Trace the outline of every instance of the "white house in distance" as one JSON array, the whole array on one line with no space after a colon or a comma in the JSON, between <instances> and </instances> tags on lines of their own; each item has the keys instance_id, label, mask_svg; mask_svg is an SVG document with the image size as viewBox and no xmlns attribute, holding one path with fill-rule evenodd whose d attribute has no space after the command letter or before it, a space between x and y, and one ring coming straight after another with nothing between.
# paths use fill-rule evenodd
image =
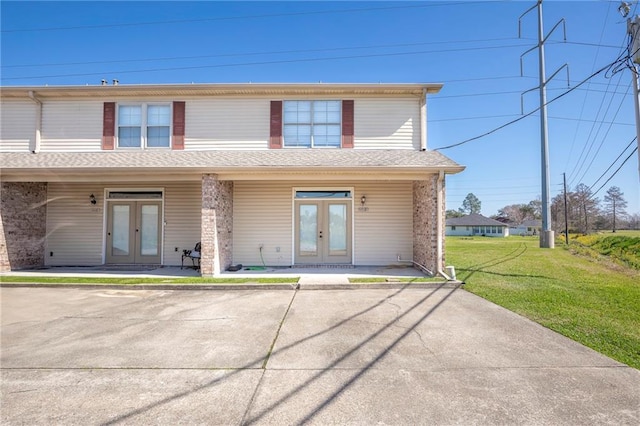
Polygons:
<instances>
[{"instance_id":1,"label":"white house in distance","mask_svg":"<svg viewBox=\"0 0 640 426\"><path fill-rule=\"evenodd\" d=\"M280 266L303 265L386 265L412 259L436 272L444 268L444 192L446 175L460 172L465 168L427 146L426 97L441 90L441 84L212 84L1 87L0 162L1 166L0 265L3 270L64 265L180 265L182 252L201 242L201 274L214 276L234 264Z\"/></svg>"},{"instance_id":2,"label":"white house in distance","mask_svg":"<svg viewBox=\"0 0 640 426\"><path fill-rule=\"evenodd\" d=\"M509 227L505 224L496 220L475 213L469 215L457 218L452 218L446 219L446 229L445 234L448 236L476 236L499 237L505 237L509 236Z\"/></svg>"},{"instance_id":3,"label":"white house in distance","mask_svg":"<svg viewBox=\"0 0 640 426\"><path fill-rule=\"evenodd\" d=\"M542 227L542 221L538 219L531 220L525 220L520 224L516 226L509 228L510 235L514 235L531 236L539 235Z\"/></svg>"}]
</instances>

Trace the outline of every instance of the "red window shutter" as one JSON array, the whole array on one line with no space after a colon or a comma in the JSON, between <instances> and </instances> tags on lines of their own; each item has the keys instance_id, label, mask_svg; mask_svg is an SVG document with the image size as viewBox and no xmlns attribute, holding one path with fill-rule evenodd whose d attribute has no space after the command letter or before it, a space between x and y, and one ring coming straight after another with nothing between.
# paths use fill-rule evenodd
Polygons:
<instances>
[{"instance_id":1,"label":"red window shutter","mask_svg":"<svg viewBox=\"0 0 640 426\"><path fill-rule=\"evenodd\" d=\"M184 150L185 130L185 101L174 101L173 104L173 131L171 147L174 150Z\"/></svg>"},{"instance_id":2,"label":"red window shutter","mask_svg":"<svg viewBox=\"0 0 640 426\"><path fill-rule=\"evenodd\" d=\"M354 148L354 100L342 100L342 148Z\"/></svg>"},{"instance_id":3,"label":"red window shutter","mask_svg":"<svg viewBox=\"0 0 640 426\"><path fill-rule=\"evenodd\" d=\"M103 125L102 148L104 150L113 150L115 147L115 116L116 106L115 102L105 102L103 106Z\"/></svg>"},{"instance_id":4,"label":"red window shutter","mask_svg":"<svg viewBox=\"0 0 640 426\"><path fill-rule=\"evenodd\" d=\"M283 101L271 101L270 118L270 128L269 149L278 149L282 148L283 144L282 131L283 109Z\"/></svg>"}]
</instances>

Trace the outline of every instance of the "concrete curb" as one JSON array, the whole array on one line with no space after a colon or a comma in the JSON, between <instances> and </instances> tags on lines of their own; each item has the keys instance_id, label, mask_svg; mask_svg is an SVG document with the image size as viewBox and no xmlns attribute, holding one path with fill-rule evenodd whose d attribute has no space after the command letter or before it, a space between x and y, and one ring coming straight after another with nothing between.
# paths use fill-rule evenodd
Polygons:
<instances>
[{"instance_id":1,"label":"concrete curb","mask_svg":"<svg viewBox=\"0 0 640 426\"><path fill-rule=\"evenodd\" d=\"M380 283L322 284L275 283L267 284L250 283L234 284L177 284L173 285L163 284L110 284L38 283L18 283L4 282L0 283L0 288L51 288L74 289L88 289L93 290L97 289L120 290L212 290L293 290L297 289L304 290L352 290L385 289L401 289L405 288L420 289L453 288L463 286L465 282L457 281L450 281L446 282L437 282L407 283L398 282Z\"/></svg>"}]
</instances>

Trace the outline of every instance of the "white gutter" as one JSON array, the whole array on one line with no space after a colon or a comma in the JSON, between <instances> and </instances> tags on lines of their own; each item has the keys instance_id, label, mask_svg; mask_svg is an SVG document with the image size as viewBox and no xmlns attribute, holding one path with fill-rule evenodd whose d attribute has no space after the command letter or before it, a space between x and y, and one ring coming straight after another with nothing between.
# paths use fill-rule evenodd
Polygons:
<instances>
[{"instance_id":1,"label":"white gutter","mask_svg":"<svg viewBox=\"0 0 640 426\"><path fill-rule=\"evenodd\" d=\"M420 150L424 152L427 148L427 120L426 103L427 89L423 87L422 94L420 101Z\"/></svg>"},{"instance_id":2,"label":"white gutter","mask_svg":"<svg viewBox=\"0 0 640 426\"><path fill-rule=\"evenodd\" d=\"M35 133L34 140L32 144L30 144L30 150L33 154L40 152L41 138L42 116L42 101L36 97L35 92L31 90L28 93L29 98L35 102L37 106L36 114Z\"/></svg>"},{"instance_id":3,"label":"white gutter","mask_svg":"<svg viewBox=\"0 0 640 426\"><path fill-rule=\"evenodd\" d=\"M443 231L443 193L444 171L440 169L437 181L437 204L436 208L437 210L436 214L437 220L437 257L436 272L449 281L453 280L453 278L447 275L443 270L443 248L444 244Z\"/></svg>"}]
</instances>

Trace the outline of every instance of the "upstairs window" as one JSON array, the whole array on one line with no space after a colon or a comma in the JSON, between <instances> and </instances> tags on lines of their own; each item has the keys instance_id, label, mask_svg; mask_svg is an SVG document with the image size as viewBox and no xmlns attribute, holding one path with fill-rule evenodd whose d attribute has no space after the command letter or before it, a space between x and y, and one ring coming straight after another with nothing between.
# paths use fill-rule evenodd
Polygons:
<instances>
[{"instance_id":1,"label":"upstairs window","mask_svg":"<svg viewBox=\"0 0 640 426\"><path fill-rule=\"evenodd\" d=\"M170 104L125 104L118 106L117 123L117 128L118 148L169 148L171 140L171 126L172 118Z\"/></svg>"},{"instance_id":2,"label":"upstairs window","mask_svg":"<svg viewBox=\"0 0 640 426\"><path fill-rule=\"evenodd\" d=\"M322 100L324 101L283 101L283 136L285 148L341 148L342 126L341 120L342 116L342 101Z\"/></svg>"}]
</instances>

